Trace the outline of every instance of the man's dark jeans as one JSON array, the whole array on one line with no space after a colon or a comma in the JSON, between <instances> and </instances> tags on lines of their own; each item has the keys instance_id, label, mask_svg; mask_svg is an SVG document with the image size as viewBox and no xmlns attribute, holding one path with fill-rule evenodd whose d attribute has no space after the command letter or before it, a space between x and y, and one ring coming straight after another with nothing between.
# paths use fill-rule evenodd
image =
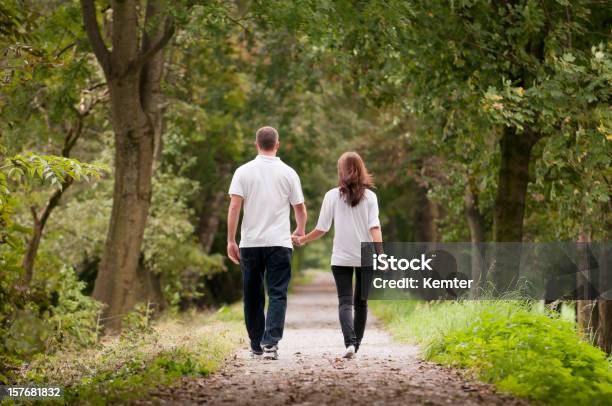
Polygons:
<instances>
[{"instance_id":1,"label":"man's dark jeans","mask_svg":"<svg viewBox=\"0 0 612 406\"><path fill-rule=\"evenodd\" d=\"M287 296L288 286L291 276L291 266L292 248L274 246L265 247L240 248L240 261L243 278L244 312L246 326L251 343L251 347L256 353L261 351L261 345L276 345L282 337L283 333L287 303ZM269 298L267 317L264 316L265 297L264 290L264 278Z\"/></svg>"},{"instance_id":2,"label":"man's dark jeans","mask_svg":"<svg viewBox=\"0 0 612 406\"><path fill-rule=\"evenodd\" d=\"M369 292L369 286L372 275L372 268L367 268L343 266L331 266L337 289L339 304L339 318L346 348L351 345L359 348L364 334L367 318L367 299ZM356 280L354 294L353 291L353 272Z\"/></svg>"}]
</instances>

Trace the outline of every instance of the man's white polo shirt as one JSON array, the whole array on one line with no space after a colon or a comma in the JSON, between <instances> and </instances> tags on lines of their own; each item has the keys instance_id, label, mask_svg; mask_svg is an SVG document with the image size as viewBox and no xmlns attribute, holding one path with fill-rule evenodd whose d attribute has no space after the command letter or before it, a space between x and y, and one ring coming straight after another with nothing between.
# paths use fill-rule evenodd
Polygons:
<instances>
[{"instance_id":1,"label":"man's white polo shirt","mask_svg":"<svg viewBox=\"0 0 612 406\"><path fill-rule=\"evenodd\" d=\"M255 159L239 167L234 173L229 190L229 195L238 195L244 198L244 212L241 229L240 248L274 246L292 247L290 225L290 205L296 205L304 202L300 179L296 172L277 157L258 155Z\"/></svg>"}]
</instances>

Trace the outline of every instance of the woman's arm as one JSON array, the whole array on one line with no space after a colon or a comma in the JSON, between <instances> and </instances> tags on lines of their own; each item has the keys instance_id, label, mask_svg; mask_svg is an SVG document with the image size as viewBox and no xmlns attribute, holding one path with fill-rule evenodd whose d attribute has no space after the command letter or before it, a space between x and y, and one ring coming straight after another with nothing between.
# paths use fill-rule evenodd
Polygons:
<instances>
[{"instance_id":1,"label":"woman's arm","mask_svg":"<svg viewBox=\"0 0 612 406\"><path fill-rule=\"evenodd\" d=\"M297 237L296 240L298 244L298 245L302 245L306 243L317 239L321 237L326 234L326 232L321 230L315 229L312 230L312 231L304 236Z\"/></svg>"},{"instance_id":2,"label":"woman's arm","mask_svg":"<svg viewBox=\"0 0 612 406\"><path fill-rule=\"evenodd\" d=\"M371 227L369 231L372 238L372 242L378 243L382 243L383 242L382 237L381 227Z\"/></svg>"},{"instance_id":3,"label":"woman's arm","mask_svg":"<svg viewBox=\"0 0 612 406\"><path fill-rule=\"evenodd\" d=\"M384 253L383 247L382 232L380 227L372 227L369 231L372 238L372 242L374 243L374 248L377 254L379 254L379 255Z\"/></svg>"}]
</instances>

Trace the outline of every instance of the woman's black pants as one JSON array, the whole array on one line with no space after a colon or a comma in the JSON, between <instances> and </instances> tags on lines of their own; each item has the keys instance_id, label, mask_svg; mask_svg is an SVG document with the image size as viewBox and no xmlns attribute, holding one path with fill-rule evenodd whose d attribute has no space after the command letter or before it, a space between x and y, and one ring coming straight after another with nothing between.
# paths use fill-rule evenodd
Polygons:
<instances>
[{"instance_id":1,"label":"woman's black pants","mask_svg":"<svg viewBox=\"0 0 612 406\"><path fill-rule=\"evenodd\" d=\"M371 269L358 267L340 266L331 266L337 289L339 304L339 317L345 345L347 347L353 344L358 349L364 334L367 317L367 297L369 285L369 281L371 278ZM353 272L356 277L355 289L353 294Z\"/></svg>"}]
</instances>

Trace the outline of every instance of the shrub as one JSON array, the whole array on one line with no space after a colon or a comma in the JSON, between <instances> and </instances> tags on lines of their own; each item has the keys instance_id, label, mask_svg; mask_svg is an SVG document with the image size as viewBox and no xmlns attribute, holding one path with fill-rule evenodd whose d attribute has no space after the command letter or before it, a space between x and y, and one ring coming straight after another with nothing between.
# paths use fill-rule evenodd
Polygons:
<instances>
[{"instance_id":1,"label":"shrub","mask_svg":"<svg viewBox=\"0 0 612 406\"><path fill-rule=\"evenodd\" d=\"M492 301L453 301L431 302L407 301L373 301L371 307L395 338L401 341L421 343L424 348L424 358L454 367L465 368L467 372L482 380L495 384L500 390L550 404L608 404L612 394L612 374L611 365L602 351L587 342L575 332L575 315L571 306L564 306L560 315L548 313L540 302L501 300Z\"/></svg>"},{"instance_id":2,"label":"shrub","mask_svg":"<svg viewBox=\"0 0 612 406\"><path fill-rule=\"evenodd\" d=\"M426 354L429 359L453 366L472 369L482 380L494 383L499 389L521 396L554 404L608 404L612 396L612 371L604 353L581 339L574 330L573 323L520 309L509 315L486 311L481 312L470 325L452 332L433 341Z\"/></svg>"}]
</instances>

